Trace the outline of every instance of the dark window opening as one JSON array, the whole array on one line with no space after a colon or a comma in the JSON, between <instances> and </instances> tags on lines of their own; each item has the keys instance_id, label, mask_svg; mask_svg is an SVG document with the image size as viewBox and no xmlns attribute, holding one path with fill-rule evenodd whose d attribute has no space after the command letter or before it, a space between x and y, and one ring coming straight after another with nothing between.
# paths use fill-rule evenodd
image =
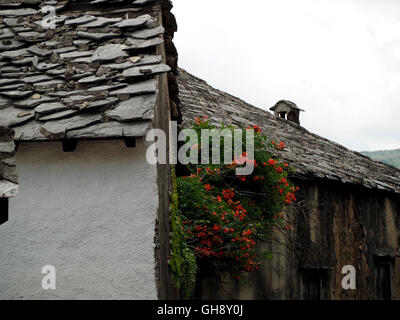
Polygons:
<instances>
[{"instance_id":1,"label":"dark window opening","mask_svg":"<svg viewBox=\"0 0 400 320\"><path fill-rule=\"evenodd\" d=\"M279 117L284 118L282 119L286 119L286 112L279 112Z\"/></svg>"},{"instance_id":2,"label":"dark window opening","mask_svg":"<svg viewBox=\"0 0 400 320\"><path fill-rule=\"evenodd\" d=\"M0 198L0 225L8 221L9 199L7 198Z\"/></svg>"},{"instance_id":3,"label":"dark window opening","mask_svg":"<svg viewBox=\"0 0 400 320\"><path fill-rule=\"evenodd\" d=\"M302 296L303 300L320 300L325 299L326 286L327 278L327 270L319 268L305 268L301 270L302 288Z\"/></svg>"},{"instance_id":4,"label":"dark window opening","mask_svg":"<svg viewBox=\"0 0 400 320\"><path fill-rule=\"evenodd\" d=\"M62 143L63 151L66 152L74 152L76 149L78 144L78 140L74 139L66 139L68 140L63 140Z\"/></svg>"},{"instance_id":5,"label":"dark window opening","mask_svg":"<svg viewBox=\"0 0 400 320\"><path fill-rule=\"evenodd\" d=\"M131 148L135 148L136 146L136 138L134 137L125 137L124 140L126 147Z\"/></svg>"},{"instance_id":6,"label":"dark window opening","mask_svg":"<svg viewBox=\"0 0 400 320\"><path fill-rule=\"evenodd\" d=\"M375 275L376 293L377 299L382 300L391 300L392 296L392 287L391 264L390 260L385 259L378 259L375 264Z\"/></svg>"}]
</instances>

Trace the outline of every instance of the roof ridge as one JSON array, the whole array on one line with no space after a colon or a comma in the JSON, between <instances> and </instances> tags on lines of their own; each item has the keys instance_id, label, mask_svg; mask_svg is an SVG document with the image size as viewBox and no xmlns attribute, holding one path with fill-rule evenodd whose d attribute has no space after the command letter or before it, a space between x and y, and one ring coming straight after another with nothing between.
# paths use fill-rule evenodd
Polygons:
<instances>
[{"instance_id":1,"label":"roof ridge","mask_svg":"<svg viewBox=\"0 0 400 320\"><path fill-rule=\"evenodd\" d=\"M286 154L293 163L300 158L307 160L312 160L312 151L314 151L314 161L303 161L303 165L310 168L303 170L306 174L314 174L318 177L326 177L333 180L338 180L338 178L344 182L360 183L367 187L383 189L400 193L400 169L373 159L357 151L348 148L336 142L312 132L301 126L289 121L275 117L268 111L252 105L237 97L213 87L203 80L189 73L184 68L179 68L180 73L178 79L180 87L184 122L194 115L200 116L199 112L208 112L207 108L199 106L197 110L194 109L196 104L194 98L198 98L197 105L207 105L214 110L210 117L229 118L236 123L239 117L246 124L253 115L251 121L255 123L264 121L266 129L270 129L270 133L277 133L286 139L290 134L294 141L302 138L305 142L300 146L298 153L290 149L294 156ZM343 169L341 173L336 170L337 164L331 163L344 155L351 162L356 163L358 166L349 166L347 171ZM229 110L221 110L221 101L226 102L231 99L231 104L236 104ZM220 97L204 97L205 89L214 95L219 93ZM194 91L196 87L191 87L196 81L206 87ZM317 167L312 163L322 159L326 160ZM242 111L247 108L251 114L244 115ZM325 145L329 148L322 150L316 149ZM315 146L307 140L312 140L319 146ZM268 119L259 119L268 114ZM298 147L294 142L293 149ZM310 154L305 154L300 151L306 151ZM186 90L191 93L186 94ZM241 113L241 117L236 115ZM287 141L289 145L291 141Z\"/></svg>"}]
</instances>

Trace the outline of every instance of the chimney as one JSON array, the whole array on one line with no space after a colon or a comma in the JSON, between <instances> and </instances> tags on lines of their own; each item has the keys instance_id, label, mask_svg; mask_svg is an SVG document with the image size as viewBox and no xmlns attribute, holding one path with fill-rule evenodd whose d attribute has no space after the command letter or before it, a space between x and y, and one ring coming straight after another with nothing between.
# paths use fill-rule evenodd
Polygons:
<instances>
[{"instance_id":1,"label":"chimney","mask_svg":"<svg viewBox=\"0 0 400 320\"><path fill-rule=\"evenodd\" d=\"M279 100L274 106L269 109L274 112L275 117L279 117L289 121L291 121L300 125L300 112L305 110L298 108L296 104L288 100Z\"/></svg>"}]
</instances>

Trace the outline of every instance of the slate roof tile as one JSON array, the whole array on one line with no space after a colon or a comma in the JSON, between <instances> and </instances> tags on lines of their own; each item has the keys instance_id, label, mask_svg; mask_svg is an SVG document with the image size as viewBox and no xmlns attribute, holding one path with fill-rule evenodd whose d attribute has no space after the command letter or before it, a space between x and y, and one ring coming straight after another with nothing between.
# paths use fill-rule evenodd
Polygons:
<instances>
[{"instance_id":1,"label":"slate roof tile","mask_svg":"<svg viewBox=\"0 0 400 320\"><path fill-rule=\"evenodd\" d=\"M141 6L156 4L160 1L142 2L140 6L128 8L124 5L128 1L38 0L17 0L11 7L0 4L0 65L1 70L0 89L0 125L13 127L16 139L21 141L60 139L70 135L76 138L101 138L131 136L139 136L145 134L151 125L158 92L155 74L170 71L169 67L163 64L161 56L155 54L154 47L163 43L162 34L164 30L157 19L156 11L147 9L142 11ZM42 5L52 5L56 7L56 22L55 29L47 29L41 24L44 15L41 11ZM128 13L134 12L135 18L127 18ZM110 10L110 3L117 7ZM81 5L86 6L83 11Z\"/></svg>"},{"instance_id":2,"label":"slate roof tile","mask_svg":"<svg viewBox=\"0 0 400 320\"><path fill-rule=\"evenodd\" d=\"M221 121L243 127L258 125L270 140L283 141L287 146L286 151L278 153L279 157L293 166L296 170L295 176L307 179L317 178L362 186L391 192L400 193L400 170L380 162L371 159L357 152L348 149L334 142L319 136L292 122L274 116L269 112L253 106L240 99L212 87L202 80L180 69L178 79L181 108L184 126L197 117L206 116L215 124L219 125Z\"/></svg>"}]
</instances>

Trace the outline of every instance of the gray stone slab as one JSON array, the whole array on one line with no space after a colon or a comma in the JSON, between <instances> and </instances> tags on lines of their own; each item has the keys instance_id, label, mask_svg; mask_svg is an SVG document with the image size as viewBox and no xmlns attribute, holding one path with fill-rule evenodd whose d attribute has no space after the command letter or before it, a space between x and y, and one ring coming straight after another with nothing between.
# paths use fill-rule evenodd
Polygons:
<instances>
[{"instance_id":1,"label":"gray stone slab","mask_svg":"<svg viewBox=\"0 0 400 320\"><path fill-rule=\"evenodd\" d=\"M111 96L128 95L136 95L150 93L156 93L157 91L157 81L154 79L150 79L152 80L143 81L133 84L127 86L127 87L113 91L111 91L109 95Z\"/></svg>"},{"instance_id":2,"label":"gray stone slab","mask_svg":"<svg viewBox=\"0 0 400 320\"><path fill-rule=\"evenodd\" d=\"M28 52L26 48L23 49L7 51L0 53L0 57L8 58L9 59L13 59L27 54Z\"/></svg>"},{"instance_id":3,"label":"gray stone slab","mask_svg":"<svg viewBox=\"0 0 400 320\"><path fill-rule=\"evenodd\" d=\"M90 102L83 108L81 109L84 111L89 110L93 110L95 109L108 107L114 104L119 101L119 99L115 97L111 97L107 98Z\"/></svg>"},{"instance_id":4,"label":"gray stone slab","mask_svg":"<svg viewBox=\"0 0 400 320\"><path fill-rule=\"evenodd\" d=\"M126 101L121 102L112 110L107 111L106 114L111 119L123 122L136 120L141 119L146 120L154 118L154 109L156 104L157 98L157 94L149 94L145 95L136 96Z\"/></svg>"},{"instance_id":5,"label":"gray stone slab","mask_svg":"<svg viewBox=\"0 0 400 320\"><path fill-rule=\"evenodd\" d=\"M93 87L87 89L87 92L98 92L114 90L122 88L127 86L127 84L125 83L114 83L111 85L105 85Z\"/></svg>"},{"instance_id":6,"label":"gray stone slab","mask_svg":"<svg viewBox=\"0 0 400 320\"><path fill-rule=\"evenodd\" d=\"M33 31L34 29L30 27L21 26L19 27L13 27L13 31L17 33L24 32Z\"/></svg>"},{"instance_id":7,"label":"gray stone slab","mask_svg":"<svg viewBox=\"0 0 400 320\"><path fill-rule=\"evenodd\" d=\"M47 121L63 119L74 115L80 112L79 111L79 110L68 109L63 111L53 113L48 115L42 116L39 119L39 121Z\"/></svg>"},{"instance_id":8,"label":"gray stone slab","mask_svg":"<svg viewBox=\"0 0 400 320\"><path fill-rule=\"evenodd\" d=\"M73 26L78 25L84 24L92 22L96 20L96 17L88 15L83 15L85 16L82 16L70 19L65 20L65 25Z\"/></svg>"},{"instance_id":9,"label":"gray stone slab","mask_svg":"<svg viewBox=\"0 0 400 320\"><path fill-rule=\"evenodd\" d=\"M43 103L38 106L33 110L40 115L44 115L61 111L68 109L63 103L59 102L54 102L50 103Z\"/></svg>"},{"instance_id":10,"label":"gray stone slab","mask_svg":"<svg viewBox=\"0 0 400 320\"><path fill-rule=\"evenodd\" d=\"M57 87L65 83L65 81L56 79L54 80L47 81L35 83L33 84L36 90L40 90L52 88Z\"/></svg>"},{"instance_id":11,"label":"gray stone slab","mask_svg":"<svg viewBox=\"0 0 400 320\"><path fill-rule=\"evenodd\" d=\"M135 57L131 57L131 58L134 62L133 61L133 66L142 66L147 65L158 64L162 63L162 59L161 55L142 55L144 56L139 56L140 59L138 60L133 58L137 58Z\"/></svg>"},{"instance_id":12,"label":"gray stone slab","mask_svg":"<svg viewBox=\"0 0 400 320\"><path fill-rule=\"evenodd\" d=\"M11 157L9 158L5 158L1 159L1 163L2 162L9 166L16 166L16 161L15 157Z\"/></svg>"},{"instance_id":13,"label":"gray stone slab","mask_svg":"<svg viewBox=\"0 0 400 320\"><path fill-rule=\"evenodd\" d=\"M170 71L171 69L168 65L164 64L155 64L157 65L152 65L133 67L131 68L123 71L122 75L128 78L133 77L139 77L149 75L162 73Z\"/></svg>"},{"instance_id":14,"label":"gray stone slab","mask_svg":"<svg viewBox=\"0 0 400 320\"><path fill-rule=\"evenodd\" d=\"M1 94L5 96L13 99L17 99L24 98L32 94L34 92L31 90L26 91L12 90L14 91L1 92Z\"/></svg>"},{"instance_id":15,"label":"gray stone slab","mask_svg":"<svg viewBox=\"0 0 400 320\"><path fill-rule=\"evenodd\" d=\"M56 97L63 98L68 97L74 95L82 95L87 91L83 90L78 90L66 91L61 90L54 92L50 92L47 94L51 97Z\"/></svg>"},{"instance_id":16,"label":"gray stone slab","mask_svg":"<svg viewBox=\"0 0 400 320\"><path fill-rule=\"evenodd\" d=\"M28 112L25 110L13 107L7 107L9 108L2 109L1 112L0 122L0 126L11 127L18 125L27 121L28 121L34 117L34 112Z\"/></svg>"},{"instance_id":17,"label":"gray stone slab","mask_svg":"<svg viewBox=\"0 0 400 320\"><path fill-rule=\"evenodd\" d=\"M43 42L44 45L49 48L54 48L60 44L62 42L51 40L49 41L47 41Z\"/></svg>"},{"instance_id":18,"label":"gray stone slab","mask_svg":"<svg viewBox=\"0 0 400 320\"><path fill-rule=\"evenodd\" d=\"M159 25L159 24L158 20L154 17L152 17L145 25L145 27L150 29L153 28L158 27Z\"/></svg>"},{"instance_id":19,"label":"gray stone slab","mask_svg":"<svg viewBox=\"0 0 400 320\"><path fill-rule=\"evenodd\" d=\"M17 83L13 84L4 86L0 86L0 92L14 90L24 87L24 84L20 83Z\"/></svg>"},{"instance_id":20,"label":"gray stone slab","mask_svg":"<svg viewBox=\"0 0 400 320\"><path fill-rule=\"evenodd\" d=\"M63 137L67 131L77 129L83 128L90 125L100 121L103 117L101 115L79 114L65 119L49 121L42 125L41 132L46 136L52 138L56 137L59 138Z\"/></svg>"},{"instance_id":21,"label":"gray stone slab","mask_svg":"<svg viewBox=\"0 0 400 320\"><path fill-rule=\"evenodd\" d=\"M54 97L50 97L42 95L34 95L32 96L22 100L14 101L11 103L15 106L20 108L24 108L31 109L43 103L55 102L58 99Z\"/></svg>"},{"instance_id":22,"label":"gray stone slab","mask_svg":"<svg viewBox=\"0 0 400 320\"><path fill-rule=\"evenodd\" d=\"M13 60L13 64L16 65L20 66L33 65L37 65L38 63L38 57L36 56L32 57L26 57L21 59L15 60Z\"/></svg>"},{"instance_id":23,"label":"gray stone slab","mask_svg":"<svg viewBox=\"0 0 400 320\"><path fill-rule=\"evenodd\" d=\"M34 31L30 31L28 32L22 32L18 33L18 38L20 38L25 41L39 41L45 39L45 33L42 33Z\"/></svg>"},{"instance_id":24,"label":"gray stone slab","mask_svg":"<svg viewBox=\"0 0 400 320\"><path fill-rule=\"evenodd\" d=\"M5 39L7 40L0 41L0 49L1 51L10 50L14 50L19 49L25 46L26 45L25 42L20 41L13 39Z\"/></svg>"},{"instance_id":25,"label":"gray stone slab","mask_svg":"<svg viewBox=\"0 0 400 320\"><path fill-rule=\"evenodd\" d=\"M34 9L30 8L19 8L17 9L12 9L4 10L0 10L0 16L7 17L19 17L23 16L34 15L38 13L38 11Z\"/></svg>"},{"instance_id":26,"label":"gray stone slab","mask_svg":"<svg viewBox=\"0 0 400 320\"><path fill-rule=\"evenodd\" d=\"M73 44L77 46L89 44L92 41L88 39L87 40L79 39L80 40L75 40L74 39Z\"/></svg>"},{"instance_id":27,"label":"gray stone slab","mask_svg":"<svg viewBox=\"0 0 400 320\"><path fill-rule=\"evenodd\" d=\"M83 38L92 39L98 41L115 38L117 38L119 34L109 33L91 32L78 31L77 36Z\"/></svg>"},{"instance_id":28,"label":"gray stone slab","mask_svg":"<svg viewBox=\"0 0 400 320\"><path fill-rule=\"evenodd\" d=\"M144 6L155 2L156 1L158 0L134 0L133 3L134 6Z\"/></svg>"},{"instance_id":29,"label":"gray stone slab","mask_svg":"<svg viewBox=\"0 0 400 320\"><path fill-rule=\"evenodd\" d=\"M93 52L91 51L71 51L73 52L69 52L60 54L60 58L64 60L72 59L80 57L87 57L92 56Z\"/></svg>"},{"instance_id":30,"label":"gray stone slab","mask_svg":"<svg viewBox=\"0 0 400 320\"><path fill-rule=\"evenodd\" d=\"M93 72L84 72L82 73L77 73L71 76L71 79L75 81L78 80L82 79L83 78L87 78L93 75Z\"/></svg>"},{"instance_id":31,"label":"gray stone slab","mask_svg":"<svg viewBox=\"0 0 400 320\"><path fill-rule=\"evenodd\" d=\"M138 16L140 17L130 19L126 19L116 24L113 25L120 28L138 28L146 24L146 23L151 17L150 15L146 14L147 15Z\"/></svg>"},{"instance_id":32,"label":"gray stone slab","mask_svg":"<svg viewBox=\"0 0 400 320\"><path fill-rule=\"evenodd\" d=\"M2 32L0 34L0 40L7 39L11 38L15 36L15 34L13 30L9 28L3 28L5 29L0 29Z\"/></svg>"},{"instance_id":33,"label":"gray stone slab","mask_svg":"<svg viewBox=\"0 0 400 320\"><path fill-rule=\"evenodd\" d=\"M108 64L104 65L104 67L109 68L113 70L124 70L129 68L135 65L130 61L126 61L118 64L114 63L112 64Z\"/></svg>"},{"instance_id":34,"label":"gray stone slab","mask_svg":"<svg viewBox=\"0 0 400 320\"><path fill-rule=\"evenodd\" d=\"M62 47L54 50L52 51L58 54L70 52L74 51L78 51L78 48L75 46L65 46L67 47Z\"/></svg>"},{"instance_id":35,"label":"gray stone slab","mask_svg":"<svg viewBox=\"0 0 400 320\"><path fill-rule=\"evenodd\" d=\"M11 78L15 79L16 78L20 78L26 76L37 75L37 73L31 72L10 72L2 74L2 77L7 78ZM24 69L23 67L19 67L18 70L20 70Z\"/></svg>"},{"instance_id":36,"label":"gray stone slab","mask_svg":"<svg viewBox=\"0 0 400 320\"><path fill-rule=\"evenodd\" d=\"M109 77L106 75L98 77L98 76L93 75L93 76L86 77L79 80L78 79L78 83L83 84L89 84L101 82L107 80L109 80Z\"/></svg>"},{"instance_id":37,"label":"gray stone slab","mask_svg":"<svg viewBox=\"0 0 400 320\"><path fill-rule=\"evenodd\" d=\"M6 25L10 27L14 27L23 26L25 22L23 19L22 21L18 18L4 18L3 21Z\"/></svg>"},{"instance_id":38,"label":"gray stone slab","mask_svg":"<svg viewBox=\"0 0 400 320\"><path fill-rule=\"evenodd\" d=\"M4 142L0 142L0 153L3 153L10 154L14 153L15 149L15 145L13 141L6 141Z\"/></svg>"},{"instance_id":39,"label":"gray stone slab","mask_svg":"<svg viewBox=\"0 0 400 320\"><path fill-rule=\"evenodd\" d=\"M128 38L127 42L128 40L129 45L127 49L131 50L136 49L144 49L159 45L163 43L163 39L159 37L158 37L147 40L138 39Z\"/></svg>"},{"instance_id":40,"label":"gray stone slab","mask_svg":"<svg viewBox=\"0 0 400 320\"><path fill-rule=\"evenodd\" d=\"M153 28L149 29L145 29L137 30L133 32L127 33L128 36L135 39L149 39L155 37L164 33L165 31L165 29L161 26L160 26Z\"/></svg>"},{"instance_id":41,"label":"gray stone slab","mask_svg":"<svg viewBox=\"0 0 400 320\"><path fill-rule=\"evenodd\" d=\"M56 63L51 63L44 62L40 63L37 63L39 64L35 66L37 70L44 71L49 70L57 67L61 65L62 64Z\"/></svg>"},{"instance_id":42,"label":"gray stone slab","mask_svg":"<svg viewBox=\"0 0 400 320\"><path fill-rule=\"evenodd\" d=\"M53 78L45 74L41 75L37 75L28 77L22 79L23 82L28 83L34 83L46 81L51 79Z\"/></svg>"},{"instance_id":43,"label":"gray stone slab","mask_svg":"<svg viewBox=\"0 0 400 320\"><path fill-rule=\"evenodd\" d=\"M65 68L61 69L53 69L46 71L46 73L52 75L57 76L61 76L65 74L66 70Z\"/></svg>"},{"instance_id":44,"label":"gray stone slab","mask_svg":"<svg viewBox=\"0 0 400 320\"><path fill-rule=\"evenodd\" d=\"M74 107L75 106L80 105L83 103L95 100L97 98L93 95L74 95L69 97L61 100L66 105L70 107Z\"/></svg>"},{"instance_id":45,"label":"gray stone slab","mask_svg":"<svg viewBox=\"0 0 400 320\"><path fill-rule=\"evenodd\" d=\"M83 129L75 130L68 131L66 136L67 138L88 139L110 138L133 137L142 137L146 135L148 131L151 127L151 121L137 121L130 123L122 123L115 121L109 121L111 122L100 123L92 125Z\"/></svg>"},{"instance_id":46,"label":"gray stone slab","mask_svg":"<svg viewBox=\"0 0 400 320\"><path fill-rule=\"evenodd\" d=\"M97 17L97 19L89 23L88 23L81 25L82 27L89 28L96 28L103 27L112 23L114 23L114 24L119 22L123 19L121 18L111 18Z\"/></svg>"},{"instance_id":47,"label":"gray stone slab","mask_svg":"<svg viewBox=\"0 0 400 320\"><path fill-rule=\"evenodd\" d=\"M4 98L0 96L0 110L4 108L5 107L10 106L10 100Z\"/></svg>"},{"instance_id":48,"label":"gray stone slab","mask_svg":"<svg viewBox=\"0 0 400 320\"><path fill-rule=\"evenodd\" d=\"M11 198L17 195L19 187L18 184L5 180L0 180L0 197L3 198Z\"/></svg>"},{"instance_id":49,"label":"gray stone slab","mask_svg":"<svg viewBox=\"0 0 400 320\"><path fill-rule=\"evenodd\" d=\"M46 49L40 48L36 46L33 46L29 48L26 50L36 55L43 57L48 56L52 54L52 51Z\"/></svg>"},{"instance_id":50,"label":"gray stone slab","mask_svg":"<svg viewBox=\"0 0 400 320\"><path fill-rule=\"evenodd\" d=\"M15 73L19 71L21 69L15 66L9 65L1 67L1 70L3 77L5 73Z\"/></svg>"},{"instance_id":51,"label":"gray stone slab","mask_svg":"<svg viewBox=\"0 0 400 320\"><path fill-rule=\"evenodd\" d=\"M38 122L34 121L30 121L25 123L24 123L17 126L13 128L15 132L15 140L22 141L40 141L48 139L40 132L41 126Z\"/></svg>"},{"instance_id":52,"label":"gray stone slab","mask_svg":"<svg viewBox=\"0 0 400 320\"><path fill-rule=\"evenodd\" d=\"M108 45L101 46L97 48L93 54L91 61L94 62L98 62L96 61L102 62L107 61L114 60L118 58L123 58L128 56L128 54L122 50L121 46L117 44L106 44Z\"/></svg>"},{"instance_id":53,"label":"gray stone slab","mask_svg":"<svg viewBox=\"0 0 400 320\"><path fill-rule=\"evenodd\" d=\"M7 78L2 78L4 79L0 79L0 86L11 85L17 83L18 83L21 81L17 79Z\"/></svg>"}]
</instances>

